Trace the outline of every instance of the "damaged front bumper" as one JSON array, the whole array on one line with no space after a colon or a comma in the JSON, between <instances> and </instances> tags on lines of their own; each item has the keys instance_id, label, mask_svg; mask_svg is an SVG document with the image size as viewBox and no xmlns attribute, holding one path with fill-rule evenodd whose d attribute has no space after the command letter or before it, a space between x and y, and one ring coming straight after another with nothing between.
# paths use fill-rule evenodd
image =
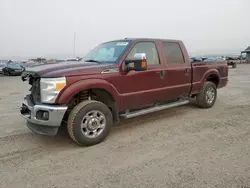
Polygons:
<instances>
[{"instance_id":1,"label":"damaged front bumper","mask_svg":"<svg viewBox=\"0 0 250 188\"><path fill-rule=\"evenodd\" d=\"M67 106L55 105L35 104L33 102L30 95L27 95L24 100L22 104L20 112L21 112L22 117L26 119L28 128L35 132L35 133L44 135L53 136L57 134L58 129L61 125L64 116L68 108Z\"/></svg>"}]
</instances>

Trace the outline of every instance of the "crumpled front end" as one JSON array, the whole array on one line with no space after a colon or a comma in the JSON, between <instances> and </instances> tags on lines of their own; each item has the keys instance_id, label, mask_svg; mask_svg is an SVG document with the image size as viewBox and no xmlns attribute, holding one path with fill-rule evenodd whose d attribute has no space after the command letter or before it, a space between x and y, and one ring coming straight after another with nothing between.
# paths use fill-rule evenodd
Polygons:
<instances>
[{"instance_id":1,"label":"crumpled front end","mask_svg":"<svg viewBox=\"0 0 250 188\"><path fill-rule=\"evenodd\" d=\"M24 80L29 80L29 84L32 85L30 89L31 93L25 97L23 102L21 108L20 112L23 118L27 120L27 125L32 131L37 133L39 134L52 136L56 134L62 122L64 115L66 112L68 108L67 106L57 105L51 104L49 105L41 103L40 86L40 77L32 73L26 73L26 72L21 76L23 81Z\"/></svg>"}]
</instances>

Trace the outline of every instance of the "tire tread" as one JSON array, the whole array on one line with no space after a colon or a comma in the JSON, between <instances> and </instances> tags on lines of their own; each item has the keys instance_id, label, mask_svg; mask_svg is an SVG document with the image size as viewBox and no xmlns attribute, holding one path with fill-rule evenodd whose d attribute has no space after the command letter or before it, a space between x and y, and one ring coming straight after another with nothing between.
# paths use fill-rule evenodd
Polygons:
<instances>
[{"instance_id":1,"label":"tire tread","mask_svg":"<svg viewBox=\"0 0 250 188\"><path fill-rule=\"evenodd\" d=\"M212 106L208 106L205 100L204 99L205 91L207 88L207 86L212 85L213 85L214 88L216 88L216 86L213 82L207 81L206 81L202 87L199 94L197 95L196 99L198 106L200 106L202 108L209 108L213 106L212 104ZM215 95L215 101L217 97ZM217 96L217 91L216 94Z\"/></svg>"},{"instance_id":2,"label":"tire tread","mask_svg":"<svg viewBox=\"0 0 250 188\"><path fill-rule=\"evenodd\" d=\"M80 143L79 143L75 137L74 134L73 130L74 122L74 121L76 117L78 112L87 105L94 103L97 103L104 104L100 102L95 100L86 100L84 101L83 101L78 104L73 108L68 117L67 126L68 133L71 139L77 143L79 145L84 145Z\"/></svg>"}]
</instances>

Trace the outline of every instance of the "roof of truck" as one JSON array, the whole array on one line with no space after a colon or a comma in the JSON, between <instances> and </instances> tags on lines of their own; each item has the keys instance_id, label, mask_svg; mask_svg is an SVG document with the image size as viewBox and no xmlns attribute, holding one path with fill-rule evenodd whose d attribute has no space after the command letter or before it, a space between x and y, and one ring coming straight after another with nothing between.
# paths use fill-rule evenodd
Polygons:
<instances>
[{"instance_id":1,"label":"roof of truck","mask_svg":"<svg viewBox=\"0 0 250 188\"><path fill-rule=\"evenodd\" d=\"M154 38L126 38L122 39L114 40L115 41L122 41L126 40L133 41L138 40L141 41L139 40L145 41L149 40L153 41L151 40L158 41L173 42L181 42L181 40L169 39Z\"/></svg>"}]
</instances>

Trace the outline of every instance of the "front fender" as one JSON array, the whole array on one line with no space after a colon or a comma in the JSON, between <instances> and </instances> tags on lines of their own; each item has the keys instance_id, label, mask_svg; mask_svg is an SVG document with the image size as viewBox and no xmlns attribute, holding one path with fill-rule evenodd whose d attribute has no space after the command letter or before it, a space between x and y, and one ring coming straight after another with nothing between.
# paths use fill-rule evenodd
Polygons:
<instances>
[{"instance_id":1,"label":"front fender","mask_svg":"<svg viewBox=\"0 0 250 188\"><path fill-rule=\"evenodd\" d=\"M113 98L117 104L117 106L120 106L120 95L114 86L107 82L107 81L100 79L85 79L83 80L78 81L74 83L73 83L64 89L59 95L56 101L56 103L61 104L68 104L73 97L81 91L89 89L98 88L103 89L110 93Z\"/></svg>"}]
</instances>

